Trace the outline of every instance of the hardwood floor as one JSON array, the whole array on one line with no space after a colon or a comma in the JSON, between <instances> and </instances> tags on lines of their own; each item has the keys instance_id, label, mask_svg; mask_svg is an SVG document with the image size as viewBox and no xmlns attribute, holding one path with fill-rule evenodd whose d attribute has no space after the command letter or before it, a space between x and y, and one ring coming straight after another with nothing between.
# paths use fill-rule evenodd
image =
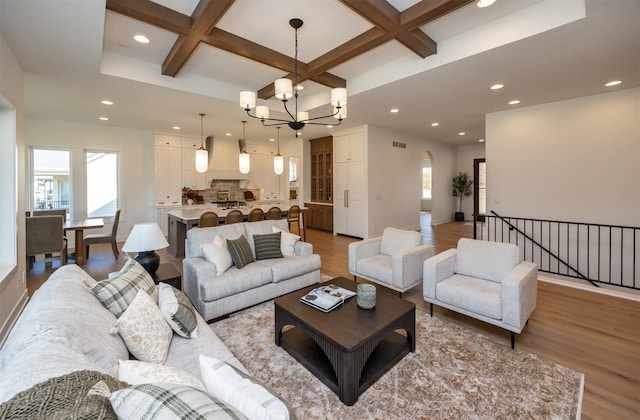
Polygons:
<instances>
[{"instance_id":1,"label":"hardwood floor","mask_svg":"<svg viewBox=\"0 0 640 420\"><path fill-rule=\"evenodd\" d=\"M582 419L640 419L640 302L634 301L540 281L538 287L537 305L528 325L516 339L516 349L529 352L585 374L585 390L582 407ZM358 239L315 230L308 228L307 241L314 245L314 251L321 256L323 273L333 277L340 276L352 278L348 271L347 245ZM454 222L431 227L426 215L421 227L425 242L434 244L437 253L455 247L459 237L472 237L472 225L462 222ZM446 319L480 333L505 346L509 346L509 335L507 331L439 307L434 307L434 316ZM106 278L107 273L119 269L125 261L122 253L118 260L114 260L109 244L92 246L91 257L83 268L97 279ZM28 274L27 282L30 294L42 284L54 269L43 269L43 264L40 260ZM417 308L427 311L429 306L422 300L422 287L417 287L403 294L404 298L415 303ZM159 251L163 262L172 262L181 270L180 262L163 251Z\"/></svg>"}]
</instances>

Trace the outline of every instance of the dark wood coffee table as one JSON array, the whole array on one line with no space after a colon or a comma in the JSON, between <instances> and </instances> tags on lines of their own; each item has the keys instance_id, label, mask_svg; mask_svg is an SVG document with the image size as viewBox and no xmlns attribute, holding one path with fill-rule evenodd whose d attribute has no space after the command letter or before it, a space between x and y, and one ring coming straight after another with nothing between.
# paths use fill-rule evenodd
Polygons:
<instances>
[{"instance_id":1,"label":"dark wood coffee table","mask_svg":"<svg viewBox=\"0 0 640 420\"><path fill-rule=\"evenodd\" d=\"M283 348L338 395L341 401L347 405L353 405L361 394L408 353L415 351L415 304L378 290L376 307L370 310L360 309L357 305L357 296L352 297L341 306L328 313L324 313L299 301L301 297L319 285L315 285L275 299L275 344ZM356 290L356 283L345 278L336 278L325 283L332 284L352 290ZM286 324L294 327L282 332ZM405 334L400 334L395 330L404 330Z\"/></svg>"}]
</instances>

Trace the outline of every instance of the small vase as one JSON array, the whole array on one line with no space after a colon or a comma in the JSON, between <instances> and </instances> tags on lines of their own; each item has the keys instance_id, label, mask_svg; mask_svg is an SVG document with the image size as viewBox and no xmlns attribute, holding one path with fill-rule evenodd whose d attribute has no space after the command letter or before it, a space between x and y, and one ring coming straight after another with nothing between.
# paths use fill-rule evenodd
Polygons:
<instances>
[{"instance_id":1,"label":"small vase","mask_svg":"<svg viewBox=\"0 0 640 420\"><path fill-rule=\"evenodd\" d=\"M375 307L376 303L376 287L371 284L359 284L357 287L357 304L360 308L365 309L371 309Z\"/></svg>"}]
</instances>

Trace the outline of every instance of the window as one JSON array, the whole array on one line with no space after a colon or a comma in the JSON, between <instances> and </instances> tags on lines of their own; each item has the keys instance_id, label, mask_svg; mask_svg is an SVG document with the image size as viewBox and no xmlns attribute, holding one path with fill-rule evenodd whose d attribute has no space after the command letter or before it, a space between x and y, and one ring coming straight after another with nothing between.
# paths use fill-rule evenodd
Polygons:
<instances>
[{"instance_id":1,"label":"window","mask_svg":"<svg viewBox=\"0 0 640 420\"><path fill-rule=\"evenodd\" d=\"M432 167L422 167L422 199L432 199Z\"/></svg>"},{"instance_id":2,"label":"window","mask_svg":"<svg viewBox=\"0 0 640 420\"><path fill-rule=\"evenodd\" d=\"M85 151L86 171L86 202L87 218L92 218L113 217L119 206L119 178L118 174L119 162L119 154L116 152L92 151Z\"/></svg>"},{"instance_id":3,"label":"window","mask_svg":"<svg viewBox=\"0 0 640 420\"><path fill-rule=\"evenodd\" d=\"M70 151L66 150L41 149L32 148L32 175L33 195L32 210L58 210L63 209L67 210L67 219L69 219L70 205Z\"/></svg>"},{"instance_id":4,"label":"window","mask_svg":"<svg viewBox=\"0 0 640 420\"><path fill-rule=\"evenodd\" d=\"M294 182L298 181L297 166L296 162L295 162L294 158L289 158L289 182Z\"/></svg>"}]
</instances>

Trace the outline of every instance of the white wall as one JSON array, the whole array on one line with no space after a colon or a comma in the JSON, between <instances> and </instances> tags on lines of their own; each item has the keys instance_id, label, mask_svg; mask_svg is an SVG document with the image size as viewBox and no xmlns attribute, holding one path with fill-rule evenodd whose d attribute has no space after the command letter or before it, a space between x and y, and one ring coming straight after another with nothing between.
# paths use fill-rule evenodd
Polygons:
<instances>
[{"instance_id":1,"label":"white wall","mask_svg":"<svg viewBox=\"0 0 640 420\"><path fill-rule=\"evenodd\" d=\"M597 95L486 115L487 209L507 216L634 226L640 226L640 87Z\"/></svg>"},{"instance_id":2,"label":"white wall","mask_svg":"<svg viewBox=\"0 0 640 420\"><path fill-rule=\"evenodd\" d=\"M485 147L484 143L479 143L470 145L458 146L456 150L457 165L456 174L460 172L469 174L473 180L474 174L474 159L485 158ZM465 198L462 203L462 210L465 215L465 220L473 220L474 204L474 196L472 196ZM458 205L458 199L452 196L456 210Z\"/></svg>"},{"instance_id":3,"label":"white wall","mask_svg":"<svg viewBox=\"0 0 640 420\"><path fill-rule=\"evenodd\" d=\"M420 161L427 150L432 154L433 180L432 223L437 224L452 219L454 211L450 188L450 181L455 171L455 147L417 137L401 132L396 132L380 127L368 125L368 237L380 236L384 228L390 226L406 229L420 229L421 167ZM407 148L399 148L391 146L394 141L407 144Z\"/></svg>"},{"instance_id":4,"label":"white wall","mask_svg":"<svg viewBox=\"0 0 640 420\"><path fill-rule=\"evenodd\" d=\"M26 146L51 147L70 149L72 153L82 155L84 149L93 149L109 151L116 151L120 153L121 193L121 211L120 222L117 234L118 241L125 241L134 224L155 221L155 211L152 207L153 199L153 136L151 132L114 127L100 124L84 124L62 121L31 118L26 118ZM74 210L73 219L81 219L85 217L83 213L85 198L84 169L82 165L75 165L72 169L72 197ZM110 232L111 225L105 225L104 232ZM30 199L26 195L25 206ZM91 233L100 233L97 229ZM25 169L25 176L29 176Z\"/></svg>"},{"instance_id":5,"label":"white wall","mask_svg":"<svg viewBox=\"0 0 640 420\"><path fill-rule=\"evenodd\" d=\"M7 274L5 278L0 278L0 346L4 341L27 300L26 282L23 282L25 271L25 228L23 200L24 182L23 167L24 153L24 76L20 64L6 43L5 39L0 34L0 93L15 109L15 132L17 149L16 154L18 162L17 181L17 203L16 216L18 233L17 238L17 266ZM2 137L0 141L12 141L14 139ZM11 223L11 220L4 220L3 223Z\"/></svg>"}]
</instances>

